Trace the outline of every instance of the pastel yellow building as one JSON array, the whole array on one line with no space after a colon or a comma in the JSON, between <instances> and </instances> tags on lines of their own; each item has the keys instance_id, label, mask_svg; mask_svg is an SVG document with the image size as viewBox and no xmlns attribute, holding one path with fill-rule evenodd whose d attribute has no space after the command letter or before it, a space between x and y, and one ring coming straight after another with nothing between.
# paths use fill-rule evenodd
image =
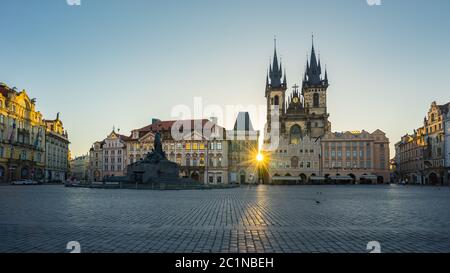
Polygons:
<instances>
[{"instance_id":1,"label":"pastel yellow building","mask_svg":"<svg viewBox=\"0 0 450 273\"><path fill-rule=\"evenodd\" d=\"M28 179L41 180L44 178L45 158L45 136L46 128L40 112L35 109L36 99L30 99L25 90L19 91L15 88L10 88L6 84L0 83L0 182L9 182L20 179Z\"/></svg>"}]
</instances>

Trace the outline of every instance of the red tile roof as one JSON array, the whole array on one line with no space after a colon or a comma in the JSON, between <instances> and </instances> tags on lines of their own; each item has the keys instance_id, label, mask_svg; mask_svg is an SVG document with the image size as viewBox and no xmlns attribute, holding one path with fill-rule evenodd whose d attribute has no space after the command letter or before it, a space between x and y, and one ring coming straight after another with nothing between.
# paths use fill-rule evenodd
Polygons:
<instances>
[{"instance_id":1,"label":"red tile roof","mask_svg":"<svg viewBox=\"0 0 450 273\"><path fill-rule=\"evenodd\" d=\"M164 131L170 131L173 125L178 120L170 120L168 121L160 121L150 125L144 127L136 130L142 132L146 132L153 131L151 132ZM208 119L193 119L191 120L181 120L179 121L186 122L191 122L191 129L193 130L197 128L193 127L198 124L195 124L201 122L201 128L204 128L205 126L209 121ZM220 125L216 125L218 129L223 129Z\"/></svg>"}]
</instances>

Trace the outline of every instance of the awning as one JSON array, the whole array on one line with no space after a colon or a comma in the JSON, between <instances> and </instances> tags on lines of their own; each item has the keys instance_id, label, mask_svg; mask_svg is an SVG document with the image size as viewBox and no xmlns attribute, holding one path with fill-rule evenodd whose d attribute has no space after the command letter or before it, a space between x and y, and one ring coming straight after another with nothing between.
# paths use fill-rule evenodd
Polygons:
<instances>
[{"instance_id":1,"label":"awning","mask_svg":"<svg viewBox=\"0 0 450 273\"><path fill-rule=\"evenodd\" d=\"M310 179L311 180L326 180L326 178L324 177L315 176L311 176Z\"/></svg>"},{"instance_id":2,"label":"awning","mask_svg":"<svg viewBox=\"0 0 450 273\"><path fill-rule=\"evenodd\" d=\"M285 180L292 181L301 181L302 179L301 177L287 176L275 176L271 178L273 179L271 180L282 180L287 181Z\"/></svg>"},{"instance_id":3,"label":"awning","mask_svg":"<svg viewBox=\"0 0 450 273\"><path fill-rule=\"evenodd\" d=\"M375 175L362 175L360 178L372 180L377 180L377 176Z\"/></svg>"},{"instance_id":4,"label":"awning","mask_svg":"<svg viewBox=\"0 0 450 273\"><path fill-rule=\"evenodd\" d=\"M353 178L349 176L334 176L329 178L332 180L353 180Z\"/></svg>"}]
</instances>

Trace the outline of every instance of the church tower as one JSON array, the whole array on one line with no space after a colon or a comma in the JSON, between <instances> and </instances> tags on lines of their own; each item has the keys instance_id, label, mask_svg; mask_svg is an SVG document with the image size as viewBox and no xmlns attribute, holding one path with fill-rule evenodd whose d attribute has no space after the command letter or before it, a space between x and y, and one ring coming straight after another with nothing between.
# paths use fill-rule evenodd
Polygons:
<instances>
[{"instance_id":1,"label":"church tower","mask_svg":"<svg viewBox=\"0 0 450 273\"><path fill-rule=\"evenodd\" d=\"M279 63L277 55L276 46L276 41L275 39L273 61L271 65L269 65L269 71L266 77L266 84L265 95L267 102L267 130L269 134L271 130L272 114L274 114L274 111L278 112L279 117L281 118L285 112L285 93L287 89L286 77L286 73L283 74L281 62Z\"/></svg>"},{"instance_id":2,"label":"church tower","mask_svg":"<svg viewBox=\"0 0 450 273\"><path fill-rule=\"evenodd\" d=\"M322 75L322 69L320 60L316 56L314 45L314 41L313 40L310 59L307 63L302 85L302 94L304 98L304 106L308 116L307 125L307 129L311 136L312 137L321 137L327 132L331 131L331 125L328 119L329 115L327 112L327 101L328 77L326 69L323 78Z\"/></svg>"}]
</instances>

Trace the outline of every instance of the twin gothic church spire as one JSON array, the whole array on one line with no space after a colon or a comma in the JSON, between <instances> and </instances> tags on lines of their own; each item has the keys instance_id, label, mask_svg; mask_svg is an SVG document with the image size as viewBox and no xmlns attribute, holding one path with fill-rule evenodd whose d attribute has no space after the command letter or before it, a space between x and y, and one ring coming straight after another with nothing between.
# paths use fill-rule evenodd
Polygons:
<instances>
[{"instance_id":1,"label":"twin gothic church spire","mask_svg":"<svg viewBox=\"0 0 450 273\"><path fill-rule=\"evenodd\" d=\"M303 86L308 85L312 86L313 85L328 85L328 77L326 69L325 70L325 78L322 78L322 69L321 65L320 56L317 59L314 44L314 40L312 36L312 45L311 54L309 62L307 60L306 70L303 81Z\"/></svg>"},{"instance_id":2,"label":"twin gothic church spire","mask_svg":"<svg viewBox=\"0 0 450 273\"><path fill-rule=\"evenodd\" d=\"M266 78L266 86L269 86L274 88L281 87L286 87L286 73L283 74L282 64L278 62L278 59L276 47L276 39L274 39L274 53L273 58L272 65L269 65L269 72L267 77Z\"/></svg>"},{"instance_id":3,"label":"twin gothic church spire","mask_svg":"<svg viewBox=\"0 0 450 273\"><path fill-rule=\"evenodd\" d=\"M310 59L307 58L306 69L303 79L303 86L308 85L308 86L319 85L328 85L328 76L326 68L324 76L322 78L322 66L321 68L320 54L317 58L314 45L314 40L312 40L312 45ZM287 87L286 75L286 71L283 72L281 61L278 60L276 44L276 39L274 39L274 52L272 64L269 65L269 71L266 77L266 87L278 88L279 87Z\"/></svg>"}]
</instances>

